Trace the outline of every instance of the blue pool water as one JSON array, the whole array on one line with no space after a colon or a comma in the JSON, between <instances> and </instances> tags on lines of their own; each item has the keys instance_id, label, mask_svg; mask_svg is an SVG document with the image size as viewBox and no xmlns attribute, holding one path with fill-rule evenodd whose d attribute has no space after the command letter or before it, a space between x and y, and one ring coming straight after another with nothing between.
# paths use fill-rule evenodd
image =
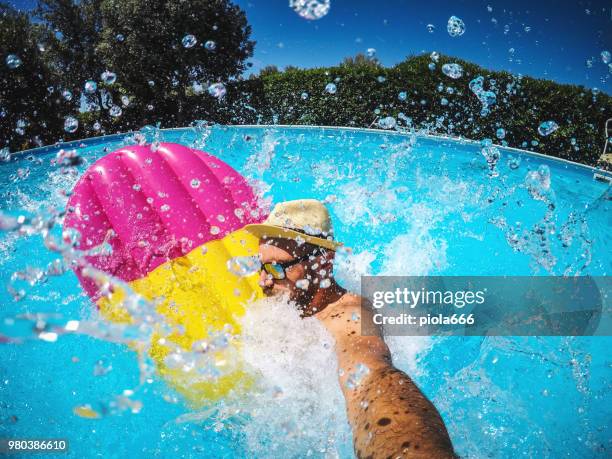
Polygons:
<instances>
[{"instance_id":1,"label":"blue pool water","mask_svg":"<svg viewBox=\"0 0 612 459\"><path fill-rule=\"evenodd\" d=\"M499 148L500 157L492 170L479 144L421 136L355 130L216 126L212 130L184 129L159 132L159 139L199 147L221 158L252 181L265 198L273 202L302 198L325 199L332 213L337 237L353 250L339 255L336 270L342 284L358 292L360 274L447 275L609 275L612 269L611 196L608 184L593 180L592 169L534 155ZM73 272L31 282L11 281L14 272L29 272L32 279L58 256L46 248L40 234L18 236L15 232L0 232L1 334L12 337L0 347L0 438L19 437L68 438L71 447L67 457L352 457L351 440L336 376L337 369L322 332L314 321L302 321L277 304L248 314L246 353L263 380L263 388L234 401L194 412L150 370L140 370L137 355L124 344L85 335L64 335L52 343L37 339L31 328L39 319L51 324L96 317ZM609 457L612 446L612 418L610 337L462 337L430 338L393 337L388 340L398 366L409 373L441 412L458 453L464 457ZM50 215L53 208L62 209L80 173L105 153L135 140L131 135L96 139L74 147L85 162L75 168L63 169L51 163L60 147L18 155L14 161L0 164L0 210L6 215ZM99 420L75 415L73 409L86 405L100 415ZM5 286L25 290L25 297L16 302Z\"/></svg>"}]
</instances>

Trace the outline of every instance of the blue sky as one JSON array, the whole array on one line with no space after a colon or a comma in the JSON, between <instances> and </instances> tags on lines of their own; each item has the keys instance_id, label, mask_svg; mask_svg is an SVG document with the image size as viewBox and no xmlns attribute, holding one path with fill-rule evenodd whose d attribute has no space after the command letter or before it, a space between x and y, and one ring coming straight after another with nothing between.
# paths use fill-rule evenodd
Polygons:
<instances>
[{"instance_id":1,"label":"blue sky","mask_svg":"<svg viewBox=\"0 0 612 459\"><path fill-rule=\"evenodd\" d=\"M309 67L336 65L345 57L365 52L367 48L376 48L379 61L388 66L401 62L408 55L434 51L462 58L492 69L551 79L559 82L578 84L612 93L612 75L599 54L604 50L612 51L612 0L516 0L508 1L486 0L332 0L329 13L319 20L311 21L302 18L288 6L289 0L233 0L246 11L257 45L252 59L254 72L267 65ZM446 30L447 19L453 15L459 17L466 23L466 32L462 37L451 38ZM31 0L9 2L18 7L28 9L36 3ZM436 26L433 33L427 32L427 23ZM588 68L586 62L592 58L592 67Z\"/></svg>"},{"instance_id":2,"label":"blue sky","mask_svg":"<svg viewBox=\"0 0 612 459\"><path fill-rule=\"evenodd\" d=\"M607 49L612 52L612 1L524 0L501 1L457 0L332 0L328 15L316 21L304 20L290 8L286 0L236 0L238 4L245 10L257 44L253 61L255 70L267 65L309 67L333 65L350 56L372 47L383 64L392 65L402 61L407 55L435 51L469 60L491 69L504 69L512 72L598 88L610 93L612 76L600 57L601 50ZM466 23L466 31L463 36L454 38L446 32L447 19L454 14ZM431 23L436 27L434 33L428 33L426 26ZM587 68L585 61L593 57L593 68ZM604 83L601 78L609 75ZM504 33L507 24L510 31ZM527 25L531 31L524 32Z\"/></svg>"}]
</instances>

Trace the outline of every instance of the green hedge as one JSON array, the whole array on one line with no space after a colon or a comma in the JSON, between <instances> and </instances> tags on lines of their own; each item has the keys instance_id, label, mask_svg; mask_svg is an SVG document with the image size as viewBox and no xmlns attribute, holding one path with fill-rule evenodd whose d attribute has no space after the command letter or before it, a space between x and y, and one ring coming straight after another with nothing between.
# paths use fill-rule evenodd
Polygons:
<instances>
[{"instance_id":1,"label":"green hedge","mask_svg":"<svg viewBox=\"0 0 612 459\"><path fill-rule=\"evenodd\" d=\"M284 72L267 72L254 80L244 82L259 91L257 108L262 123L299 124L369 127L377 117L393 116L402 127L407 125L406 118L410 118L412 126L417 129L427 129L432 133L460 136L477 140L489 138L501 143L496 137L497 130L502 127L506 132L504 140L509 146L531 150L595 166L605 144L605 121L612 116L612 98L606 94L572 85L563 85L550 81L512 75L506 72L490 71L471 63L447 56L440 56L432 71L429 67L433 60L428 54L409 58L392 68L384 68L375 62L353 61L336 67L301 70L293 68ZM496 92L496 102L485 117L481 114L482 104L468 86L470 81L478 76L484 77L484 89ZM463 68L463 76L455 80L447 76L441 70L444 63L459 63ZM537 133L540 122L553 120L559 125L559 129L546 137ZM338 91L333 95L325 92L326 84L335 82ZM406 101L401 101L398 96L402 91L407 93ZM305 91L309 97L304 100L301 96ZM240 105L239 101L232 101L237 109ZM490 87L493 79L496 86Z\"/></svg>"}]
</instances>

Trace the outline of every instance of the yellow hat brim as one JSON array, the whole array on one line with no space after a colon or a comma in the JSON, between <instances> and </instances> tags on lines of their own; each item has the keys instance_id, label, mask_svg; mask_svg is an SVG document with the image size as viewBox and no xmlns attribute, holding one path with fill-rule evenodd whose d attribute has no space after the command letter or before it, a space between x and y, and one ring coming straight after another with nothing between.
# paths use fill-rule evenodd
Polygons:
<instances>
[{"instance_id":1,"label":"yellow hat brim","mask_svg":"<svg viewBox=\"0 0 612 459\"><path fill-rule=\"evenodd\" d=\"M302 239L306 242L331 250L335 250L343 245L342 243L327 239L302 233L291 229L273 225L263 224L249 224L244 227L245 230L261 239L265 237L269 238Z\"/></svg>"}]
</instances>

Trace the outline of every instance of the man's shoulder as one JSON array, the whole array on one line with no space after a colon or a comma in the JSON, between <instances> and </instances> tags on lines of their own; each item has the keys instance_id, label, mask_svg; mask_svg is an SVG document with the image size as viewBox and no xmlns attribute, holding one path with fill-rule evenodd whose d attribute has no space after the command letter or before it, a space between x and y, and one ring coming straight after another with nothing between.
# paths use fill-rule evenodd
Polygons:
<instances>
[{"instance_id":1,"label":"man's shoulder","mask_svg":"<svg viewBox=\"0 0 612 459\"><path fill-rule=\"evenodd\" d=\"M372 318L372 305L367 299L353 293L347 292L335 302L330 304L316 316L337 340L349 338L353 339L357 337L369 339L373 337L379 338L383 335L378 325L374 325ZM364 335L362 326L366 324L368 332Z\"/></svg>"},{"instance_id":2,"label":"man's shoulder","mask_svg":"<svg viewBox=\"0 0 612 459\"><path fill-rule=\"evenodd\" d=\"M345 294L336 301L330 304L322 311L318 315L321 320L326 320L339 317L341 315L343 316L347 314L351 315L354 312L358 312L362 310L362 308L371 308L371 303L366 299L356 294L347 291Z\"/></svg>"}]
</instances>

